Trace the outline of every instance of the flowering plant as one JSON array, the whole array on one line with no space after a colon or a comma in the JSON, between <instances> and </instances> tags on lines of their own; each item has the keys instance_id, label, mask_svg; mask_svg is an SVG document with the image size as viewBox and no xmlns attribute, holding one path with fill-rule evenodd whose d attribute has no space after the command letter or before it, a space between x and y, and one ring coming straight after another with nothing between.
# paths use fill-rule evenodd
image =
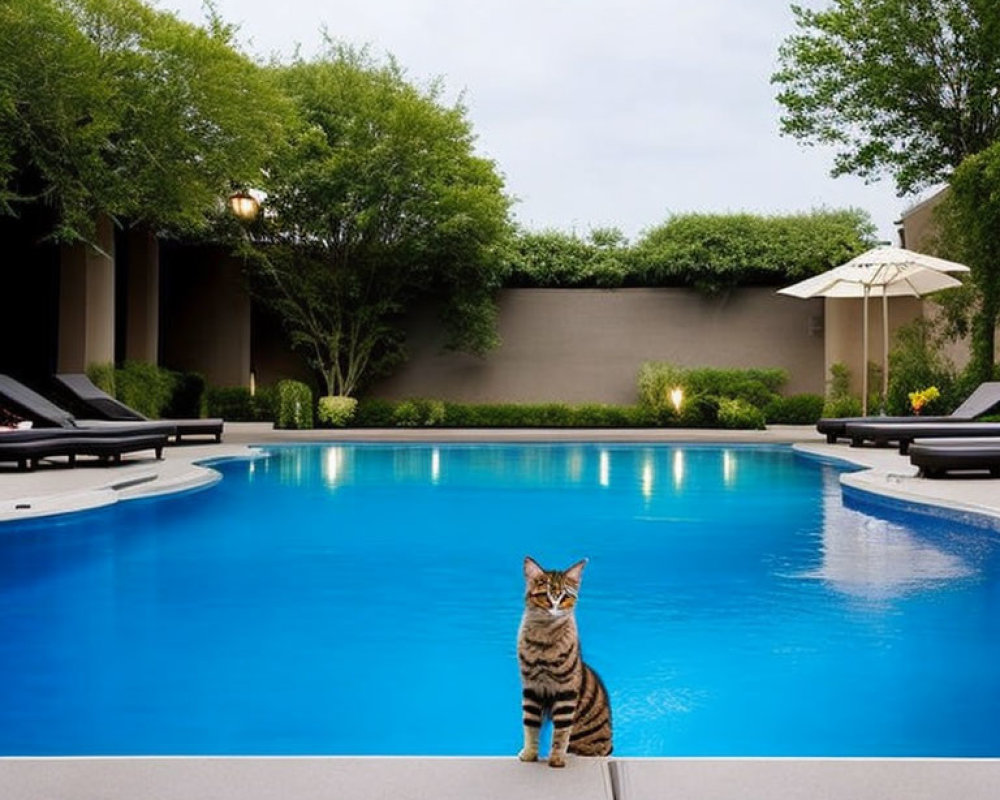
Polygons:
<instances>
[{"instance_id":1,"label":"flowering plant","mask_svg":"<svg viewBox=\"0 0 1000 800\"><path fill-rule=\"evenodd\" d=\"M940 397L940 393L936 386L932 386L922 390L913 392L908 395L914 413L919 415L924 406Z\"/></svg>"}]
</instances>

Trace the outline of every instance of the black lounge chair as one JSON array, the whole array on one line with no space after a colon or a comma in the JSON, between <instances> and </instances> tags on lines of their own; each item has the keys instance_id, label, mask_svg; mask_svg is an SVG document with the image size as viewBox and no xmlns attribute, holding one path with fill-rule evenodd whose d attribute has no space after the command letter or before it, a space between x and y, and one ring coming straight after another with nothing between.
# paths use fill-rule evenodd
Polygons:
<instances>
[{"instance_id":1,"label":"black lounge chair","mask_svg":"<svg viewBox=\"0 0 1000 800\"><path fill-rule=\"evenodd\" d=\"M1000 440L977 438L948 438L934 441L914 440L909 449L910 462L920 468L920 473L923 477L932 478L944 477L950 472L987 472L991 478L1000 478Z\"/></svg>"},{"instance_id":2,"label":"black lounge chair","mask_svg":"<svg viewBox=\"0 0 1000 800\"><path fill-rule=\"evenodd\" d=\"M974 390L964 402L949 415L937 416L879 416L832 418L821 418L816 425L817 430L826 436L828 443L833 444L840 438L847 438L846 428L849 424L864 423L909 424L913 423L928 424L959 422L970 422L1000 406L1000 382L984 382Z\"/></svg>"},{"instance_id":3,"label":"black lounge chair","mask_svg":"<svg viewBox=\"0 0 1000 800\"><path fill-rule=\"evenodd\" d=\"M6 375L0 374L0 404L31 421L35 428L50 429L55 428L88 432L93 437L127 436L139 433L176 435L176 427L173 423L153 421L109 422L105 420L80 420L25 385Z\"/></svg>"},{"instance_id":4,"label":"black lounge chair","mask_svg":"<svg viewBox=\"0 0 1000 800\"><path fill-rule=\"evenodd\" d=\"M154 450L157 459L161 459L163 450L168 440L168 434L164 432L152 433L146 432L121 433L114 435L97 435L85 429L39 428L0 433L0 462L16 462L19 470L33 470L41 459L55 457L68 457L68 466L75 466L77 456L97 456L101 462L120 464L123 454L150 449Z\"/></svg>"},{"instance_id":5,"label":"black lounge chair","mask_svg":"<svg viewBox=\"0 0 1000 800\"><path fill-rule=\"evenodd\" d=\"M115 421L150 421L146 417L106 393L98 387L83 373L56 374L56 379L74 398L85 406L100 419ZM221 442L224 420L216 418L205 419L172 419L163 421L172 424L176 427L176 441L180 441L183 436L204 435L214 436L216 442Z\"/></svg>"},{"instance_id":6,"label":"black lounge chair","mask_svg":"<svg viewBox=\"0 0 1000 800\"><path fill-rule=\"evenodd\" d=\"M877 423L873 422L865 423L849 423L846 427L846 436L851 439L851 447L859 447L869 440L877 447L883 447L892 442L898 443L899 451L902 455L907 455L911 444L915 439L967 437L996 437L1000 445L1000 423L978 422Z\"/></svg>"}]
</instances>

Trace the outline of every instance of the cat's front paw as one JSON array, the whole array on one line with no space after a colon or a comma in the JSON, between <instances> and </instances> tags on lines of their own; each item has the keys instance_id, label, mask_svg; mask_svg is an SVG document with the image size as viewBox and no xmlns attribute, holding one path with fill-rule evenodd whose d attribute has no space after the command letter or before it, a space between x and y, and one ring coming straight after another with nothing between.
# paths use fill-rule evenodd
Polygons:
<instances>
[{"instance_id":1,"label":"cat's front paw","mask_svg":"<svg viewBox=\"0 0 1000 800\"><path fill-rule=\"evenodd\" d=\"M553 753L549 755L548 764L549 767L560 768L565 767L566 763L565 757L560 754Z\"/></svg>"},{"instance_id":2,"label":"cat's front paw","mask_svg":"<svg viewBox=\"0 0 1000 800\"><path fill-rule=\"evenodd\" d=\"M537 749L523 748L518 755L519 760L526 762L533 762L538 760L538 753Z\"/></svg>"}]
</instances>

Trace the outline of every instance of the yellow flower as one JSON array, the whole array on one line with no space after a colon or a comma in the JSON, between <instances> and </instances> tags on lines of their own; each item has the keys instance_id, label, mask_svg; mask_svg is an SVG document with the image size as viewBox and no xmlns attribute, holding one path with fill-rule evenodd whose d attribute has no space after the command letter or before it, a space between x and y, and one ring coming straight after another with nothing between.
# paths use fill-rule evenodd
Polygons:
<instances>
[{"instance_id":1,"label":"yellow flower","mask_svg":"<svg viewBox=\"0 0 1000 800\"><path fill-rule=\"evenodd\" d=\"M925 405L935 400L940 396L940 392L934 385L925 389L909 393L908 396L912 407L915 412L919 412Z\"/></svg>"}]
</instances>

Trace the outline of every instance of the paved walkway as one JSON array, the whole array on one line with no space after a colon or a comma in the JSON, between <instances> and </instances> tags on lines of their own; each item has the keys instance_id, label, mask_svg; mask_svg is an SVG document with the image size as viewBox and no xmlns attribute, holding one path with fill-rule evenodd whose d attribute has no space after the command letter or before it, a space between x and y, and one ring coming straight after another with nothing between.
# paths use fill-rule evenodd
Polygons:
<instances>
[{"instance_id":1,"label":"paved walkway","mask_svg":"<svg viewBox=\"0 0 1000 800\"><path fill-rule=\"evenodd\" d=\"M751 798L831 800L994 800L1000 796L1000 760L804 759L572 759L566 770L552 770L541 764L522 764L512 758L211 758L0 759L0 798L7 800L137 800L142 797L163 800L274 800L435 799L653 800L747 800ZM208 485L218 479L217 472L196 463L206 459L253 456L255 444L331 441L543 441L789 443L813 457L843 459L867 469L842 475L843 485L928 508L971 513L977 521L1000 521L1000 481L948 479L933 481L916 478L916 470L894 450L829 445L810 427L776 426L762 432L703 430L565 430L463 431L436 429L288 432L257 424L227 424L224 444L171 446L161 462L135 454L118 468L44 466L32 474L0 469L0 521L64 512ZM455 725L471 724L455 713Z\"/></svg>"}]
</instances>

